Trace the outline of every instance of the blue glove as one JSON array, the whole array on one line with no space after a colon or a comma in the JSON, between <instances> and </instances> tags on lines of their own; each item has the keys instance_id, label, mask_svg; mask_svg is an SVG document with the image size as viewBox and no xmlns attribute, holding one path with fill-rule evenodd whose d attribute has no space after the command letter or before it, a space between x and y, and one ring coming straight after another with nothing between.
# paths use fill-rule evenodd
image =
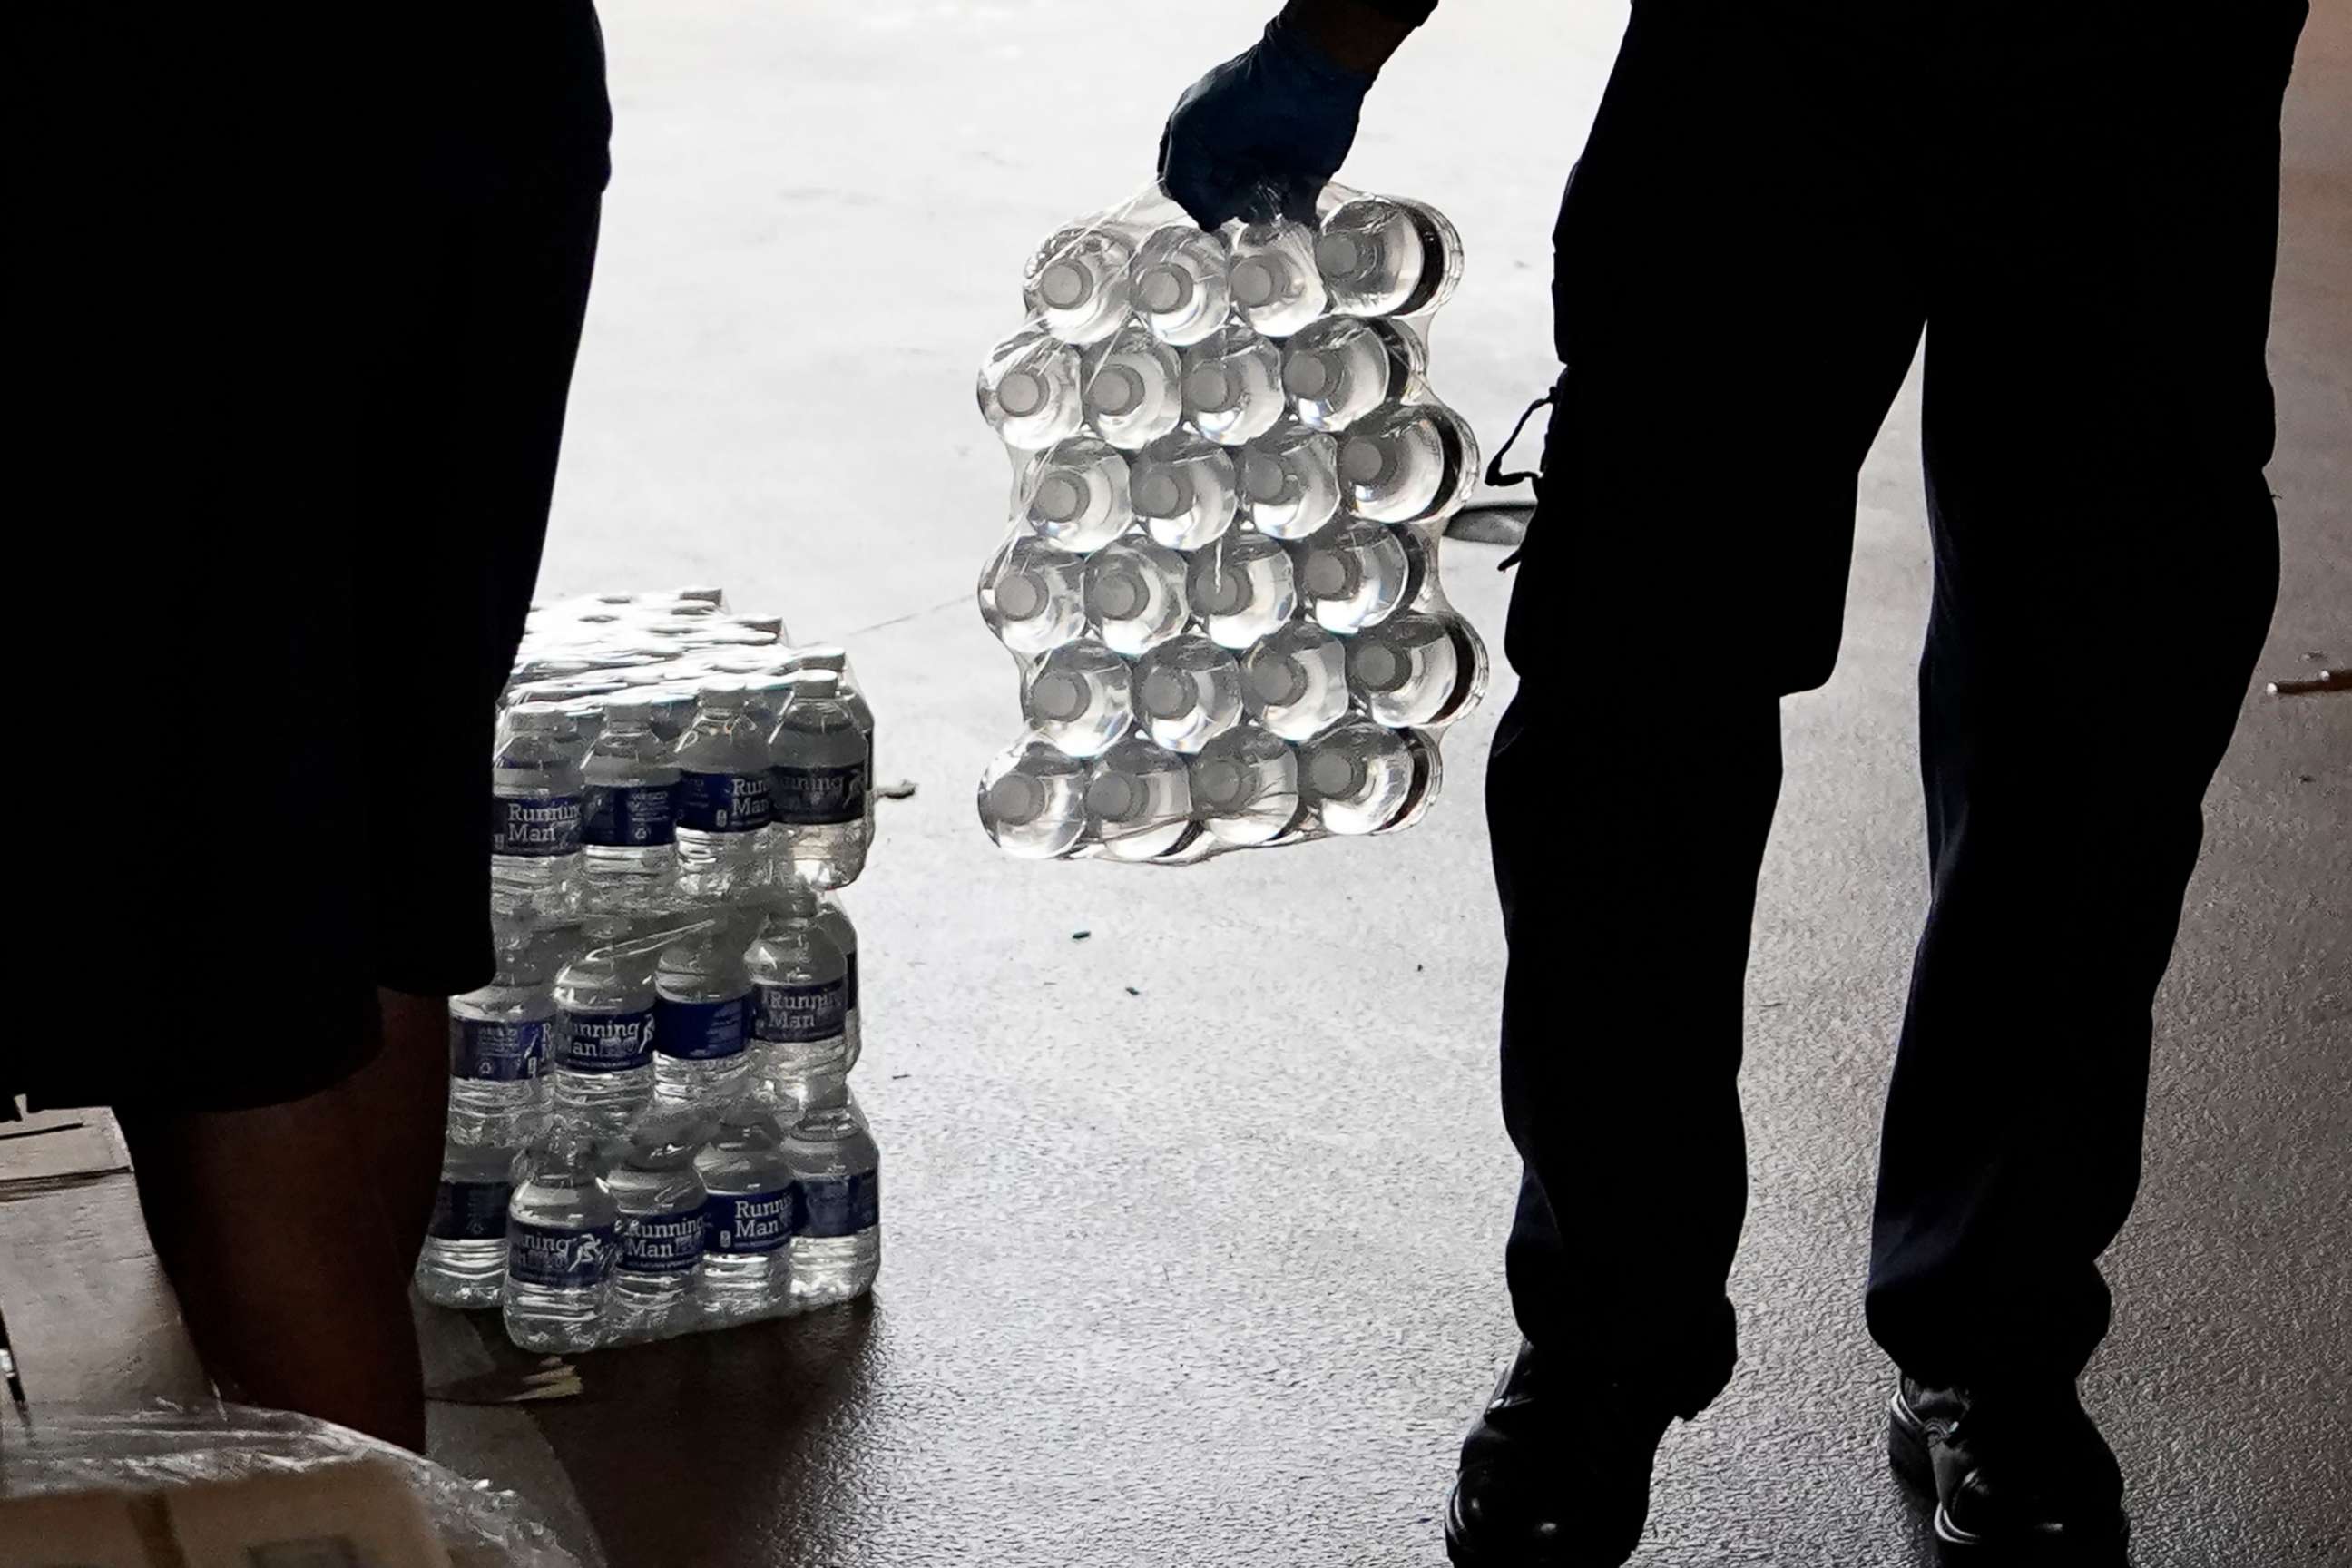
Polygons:
<instances>
[{"instance_id":1,"label":"blue glove","mask_svg":"<svg viewBox=\"0 0 2352 1568\"><path fill-rule=\"evenodd\" d=\"M1239 216L1260 221L1280 215L1310 221L1316 196L1341 165L1356 133L1362 101L1375 76L1341 66L1276 17L1255 46L1212 70L1185 92L1171 112L1160 144L1159 169L1164 189L1203 227L1213 229Z\"/></svg>"}]
</instances>

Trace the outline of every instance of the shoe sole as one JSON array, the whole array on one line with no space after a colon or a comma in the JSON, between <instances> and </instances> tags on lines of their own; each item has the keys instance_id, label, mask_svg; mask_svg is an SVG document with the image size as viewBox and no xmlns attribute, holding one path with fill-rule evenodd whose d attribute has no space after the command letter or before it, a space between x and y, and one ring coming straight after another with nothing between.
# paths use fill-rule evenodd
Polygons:
<instances>
[{"instance_id":1,"label":"shoe sole","mask_svg":"<svg viewBox=\"0 0 2352 1568\"><path fill-rule=\"evenodd\" d=\"M1938 1563L1945 1568L1998 1568L2007 1563L2045 1568L2122 1568L2127 1561L2128 1521L2119 1515L2114 1535L2095 1541L2004 1542L1965 1531L1952 1521L1937 1493L1925 1426L1905 1403L1899 1392L1889 1402L1888 1454L1891 1470L1905 1488L1931 1508Z\"/></svg>"}]
</instances>

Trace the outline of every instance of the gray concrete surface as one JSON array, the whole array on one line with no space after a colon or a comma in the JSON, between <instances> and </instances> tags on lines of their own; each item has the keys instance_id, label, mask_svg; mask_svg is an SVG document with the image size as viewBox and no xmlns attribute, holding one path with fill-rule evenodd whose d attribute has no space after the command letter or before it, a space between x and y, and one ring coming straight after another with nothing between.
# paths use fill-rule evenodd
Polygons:
<instances>
[{"instance_id":1,"label":"gray concrete surface","mask_svg":"<svg viewBox=\"0 0 2352 1568\"><path fill-rule=\"evenodd\" d=\"M1514 1176L1492 1081L1500 957L1478 801L1484 750L1510 681L1448 739L1449 799L1397 840L1233 858L1185 874L1004 861L972 824L973 774L1014 726L1012 672L966 597L1001 525L1002 459L971 405L970 368L1014 315L1013 267L1037 235L1144 179L1163 105L1202 64L1246 40L1258 4L1202 0L1157 28L1140 5L609 0L617 164L544 580L551 590L713 578L853 649L883 718L884 772L914 778L851 902L865 941L869 1047L860 1086L887 1152L887 1261L870 1310L589 1360L586 1396L536 1415L615 1564L1431 1564L1456 1437L1510 1338L1499 1260ZM2352 1042L2352 700L2255 695L2211 797L2209 843L2159 1015L2148 1174L2137 1219L2111 1256L2120 1318L2085 1386L2132 1475L2141 1568L2318 1568L2352 1563L2346 1306L2352 1201L2345 1067ZM1911 680L1928 580L1910 388L1868 461L1843 665L1831 686L1786 705L1789 773L1756 932L1748 1090L1756 1196L1733 1287L1746 1312L1741 1374L1717 1408L1668 1439L1644 1564L1918 1564L1926 1549L1880 1458L1885 1372L1858 1306L1876 1117L1924 886ZM1622 9L1536 0L1465 2L1402 57L1370 110L1350 175L1441 201L1469 239L1469 280L1439 325L1433 380L1493 437L1549 377L1544 286L1557 185L1605 75ZM2288 113L2287 209L2274 341L2287 584L2262 672L2306 673L2313 650L2352 662L2347 377L2352 377L2352 27L2341 8L2315 18ZM1639 672L1703 723L1707 633L1666 608ZM2094 702L2111 682L2165 679L2161 628L2100 668L2050 671L2051 701ZM1490 549L1454 545L1444 566L1467 613L1497 630L1507 584Z\"/></svg>"}]
</instances>

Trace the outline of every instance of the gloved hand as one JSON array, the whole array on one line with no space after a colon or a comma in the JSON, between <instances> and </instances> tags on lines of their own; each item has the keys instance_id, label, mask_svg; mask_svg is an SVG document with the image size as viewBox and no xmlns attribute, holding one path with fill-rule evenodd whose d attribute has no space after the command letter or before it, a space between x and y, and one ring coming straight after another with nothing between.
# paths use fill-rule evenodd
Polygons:
<instances>
[{"instance_id":1,"label":"gloved hand","mask_svg":"<svg viewBox=\"0 0 2352 1568\"><path fill-rule=\"evenodd\" d=\"M1159 169L1164 189L1204 228L1213 229L1235 217L1271 218L1270 205L1293 219L1311 220L1316 195L1340 167L1356 134L1363 99L1375 74L1345 68L1276 16L1255 46L1212 70L1185 92L1172 110L1160 143Z\"/></svg>"}]
</instances>

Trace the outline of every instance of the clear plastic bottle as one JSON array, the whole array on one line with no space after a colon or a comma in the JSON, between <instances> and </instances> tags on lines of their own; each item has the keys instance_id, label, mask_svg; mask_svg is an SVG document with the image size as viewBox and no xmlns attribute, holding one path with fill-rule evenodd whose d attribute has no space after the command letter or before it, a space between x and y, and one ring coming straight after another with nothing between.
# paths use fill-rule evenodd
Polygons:
<instances>
[{"instance_id":1,"label":"clear plastic bottle","mask_svg":"<svg viewBox=\"0 0 2352 1568\"><path fill-rule=\"evenodd\" d=\"M1129 273L1135 251L1128 239L1108 227L1079 226L1058 231L1036 249L1024 272L1024 299L1029 310L1052 334L1069 344L1087 344L1108 337L1125 319L1129 307Z\"/></svg>"},{"instance_id":2,"label":"clear plastic bottle","mask_svg":"<svg viewBox=\"0 0 2352 1568\"><path fill-rule=\"evenodd\" d=\"M1084 415L1079 394L1080 364L1076 350L1045 332L1026 329L992 348L979 374L977 392L982 414L1009 447L1024 451L1040 451L1076 433Z\"/></svg>"},{"instance_id":3,"label":"clear plastic bottle","mask_svg":"<svg viewBox=\"0 0 2352 1568\"><path fill-rule=\"evenodd\" d=\"M751 982L741 961L747 938L726 910L709 910L659 953L656 968L655 1029L656 1093L666 1102L709 1103L733 1091L747 1070Z\"/></svg>"},{"instance_id":4,"label":"clear plastic bottle","mask_svg":"<svg viewBox=\"0 0 2352 1568\"><path fill-rule=\"evenodd\" d=\"M1378 318L1332 316L1315 322L1292 338L1284 350L1281 383L1299 423L1318 431L1339 432L1385 405L1403 398L1423 368L1422 347L1407 330Z\"/></svg>"},{"instance_id":5,"label":"clear plastic bottle","mask_svg":"<svg viewBox=\"0 0 2352 1568\"><path fill-rule=\"evenodd\" d=\"M575 897L582 857L583 758L586 748L572 720L555 703L522 703L507 710L492 761L491 841L493 907L510 912L561 913Z\"/></svg>"},{"instance_id":6,"label":"clear plastic bottle","mask_svg":"<svg viewBox=\"0 0 2352 1568\"><path fill-rule=\"evenodd\" d=\"M1260 845L1281 836L1299 822L1301 804L1296 752L1281 740L1259 725L1244 722L1210 743L1192 763L1192 788L1195 809L1209 835L1223 842L1237 845Z\"/></svg>"},{"instance_id":7,"label":"clear plastic bottle","mask_svg":"<svg viewBox=\"0 0 2352 1568\"><path fill-rule=\"evenodd\" d=\"M862 872L866 861L867 826L867 743L840 697L838 679L830 670L803 670L769 740L772 826L770 837L776 872L825 889L845 886Z\"/></svg>"},{"instance_id":8,"label":"clear plastic bottle","mask_svg":"<svg viewBox=\"0 0 2352 1568\"><path fill-rule=\"evenodd\" d=\"M1315 262L1312 232L1286 219L1266 224L1230 226L1228 232L1232 262L1228 270L1229 289L1238 314L1255 331L1265 337L1286 338L1324 313L1328 297Z\"/></svg>"},{"instance_id":9,"label":"clear plastic bottle","mask_svg":"<svg viewBox=\"0 0 2352 1568\"><path fill-rule=\"evenodd\" d=\"M674 750L679 769L675 834L682 889L694 898L724 898L755 884L761 873L766 833L772 816L766 734L751 710L747 690L740 679L706 680L698 689L698 713Z\"/></svg>"},{"instance_id":10,"label":"clear plastic bottle","mask_svg":"<svg viewBox=\"0 0 2352 1568\"><path fill-rule=\"evenodd\" d=\"M1104 644L1118 654L1134 658L1182 631L1189 614L1185 557L1140 535L1129 535L1096 552L1086 563L1083 595L1085 611L1094 623Z\"/></svg>"},{"instance_id":11,"label":"clear plastic bottle","mask_svg":"<svg viewBox=\"0 0 2352 1568\"><path fill-rule=\"evenodd\" d=\"M715 1123L682 1108L656 1107L628 1126L605 1150L604 1182L614 1205L616 1254L608 1311L611 1340L654 1340L681 1331L689 1306L691 1283L702 1256L708 1192L695 1165L695 1156L715 1130Z\"/></svg>"},{"instance_id":12,"label":"clear plastic bottle","mask_svg":"<svg viewBox=\"0 0 2352 1568\"><path fill-rule=\"evenodd\" d=\"M1435 309L1450 297L1462 271L1462 244L1455 227L1434 209L1419 203L1376 195L1355 198L1339 205L1324 218L1313 251L1334 310L1367 315L1411 315Z\"/></svg>"},{"instance_id":13,"label":"clear plastic bottle","mask_svg":"<svg viewBox=\"0 0 2352 1568\"><path fill-rule=\"evenodd\" d=\"M1330 436L1297 426L1285 426L1253 443L1237 454L1240 489L1247 499L1250 522L1262 534L1286 542L1304 539L1324 528L1338 515L1339 501L1336 441Z\"/></svg>"},{"instance_id":14,"label":"clear plastic bottle","mask_svg":"<svg viewBox=\"0 0 2352 1568\"><path fill-rule=\"evenodd\" d=\"M652 729L653 705L639 694L606 699L604 725L583 764L584 791L583 822L584 904L592 910L618 912L657 909L667 899L676 875L675 796L679 773L670 748Z\"/></svg>"},{"instance_id":15,"label":"clear plastic bottle","mask_svg":"<svg viewBox=\"0 0 2352 1568\"><path fill-rule=\"evenodd\" d=\"M1186 595L1211 640L1227 648L1243 649L1274 632L1292 617L1297 606L1293 560L1282 543L1259 532L1234 531L1196 552L1191 559Z\"/></svg>"},{"instance_id":16,"label":"clear plastic bottle","mask_svg":"<svg viewBox=\"0 0 2352 1568\"><path fill-rule=\"evenodd\" d=\"M1450 717L1466 697L1474 679L1475 654L1465 658L1466 637L1452 617L1410 612L1398 614L1354 637L1349 647L1348 670L1350 684L1374 721L1391 728L1422 726Z\"/></svg>"},{"instance_id":17,"label":"clear plastic bottle","mask_svg":"<svg viewBox=\"0 0 2352 1568\"><path fill-rule=\"evenodd\" d=\"M508 1215L508 1266L502 1293L504 1325L512 1342L526 1349L560 1352L591 1349L599 1342L615 1255L616 1208L601 1178L595 1139L583 1124L558 1119L530 1145L519 1163Z\"/></svg>"},{"instance_id":18,"label":"clear plastic bottle","mask_svg":"<svg viewBox=\"0 0 2352 1568\"><path fill-rule=\"evenodd\" d=\"M1177 352L1139 323L1130 323L1088 351L1084 358L1082 400L1087 424L1104 441L1122 450L1134 451L1175 429L1181 418L1181 361Z\"/></svg>"},{"instance_id":19,"label":"clear plastic bottle","mask_svg":"<svg viewBox=\"0 0 2352 1568\"><path fill-rule=\"evenodd\" d=\"M796 1304L811 1308L851 1300L871 1289L880 1263L878 1149L860 1118L843 1107L810 1110L793 1129L782 1145L796 1184L801 1205L801 1227L790 1248L790 1290Z\"/></svg>"},{"instance_id":20,"label":"clear plastic bottle","mask_svg":"<svg viewBox=\"0 0 2352 1568\"><path fill-rule=\"evenodd\" d=\"M740 676L745 691L745 712L763 734L771 732L793 695L799 680L798 671L787 672L764 664L756 670ZM772 824L775 806L772 778L771 802ZM745 662L760 662L755 658Z\"/></svg>"},{"instance_id":21,"label":"clear plastic bottle","mask_svg":"<svg viewBox=\"0 0 2352 1568\"><path fill-rule=\"evenodd\" d=\"M505 924L495 931L496 972L489 984L448 1001L452 1115L495 1119L535 1112L542 1103L542 1078L556 1010L551 983L562 959L556 931Z\"/></svg>"},{"instance_id":22,"label":"clear plastic bottle","mask_svg":"<svg viewBox=\"0 0 2352 1568\"><path fill-rule=\"evenodd\" d=\"M1439 404L1397 405L1370 414L1350 426L1339 447L1339 467L1345 503L1358 517L1391 523L1427 521L1447 515L1465 500L1476 479L1479 457L1476 442L1466 422Z\"/></svg>"},{"instance_id":23,"label":"clear plastic bottle","mask_svg":"<svg viewBox=\"0 0 2352 1568\"><path fill-rule=\"evenodd\" d=\"M1181 347L1197 342L1224 324L1231 304L1227 276L1229 258L1222 240L1188 224L1171 224L1150 234L1139 247L1129 272L1129 300L1139 318L1160 341Z\"/></svg>"},{"instance_id":24,"label":"clear plastic bottle","mask_svg":"<svg viewBox=\"0 0 2352 1568\"><path fill-rule=\"evenodd\" d=\"M814 1075L846 1071L847 965L845 956L820 923L822 904L814 889L790 879L778 884L766 906L766 919L744 954L752 986L751 1024L756 1074L796 1101L805 1101L805 1082Z\"/></svg>"},{"instance_id":25,"label":"clear plastic bottle","mask_svg":"<svg viewBox=\"0 0 2352 1568\"><path fill-rule=\"evenodd\" d=\"M458 1115L449 1120L435 1205L414 1276L418 1292L436 1305L459 1309L488 1308L499 1304L507 1259L507 1219L512 1187L512 1167L526 1136L527 1123L522 1116L485 1117Z\"/></svg>"},{"instance_id":26,"label":"clear plastic bottle","mask_svg":"<svg viewBox=\"0 0 2352 1568\"><path fill-rule=\"evenodd\" d=\"M649 708L649 726L656 737L673 747L691 724L698 707L697 694L692 688L671 685L647 688L640 693ZM675 802L673 798L673 827L675 824Z\"/></svg>"},{"instance_id":27,"label":"clear plastic bottle","mask_svg":"<svg viewBox=\"0 0 2352 1568\"><path fill-rule=\"evenodd\" d=\"M1026 523L1038 538L1067 551L1082 553L1097 549L1125 532L1135 520L1128 461L1115 447L1092 437L1076 436L1059 443L1032 462L1023 473L1021 507Z\"/></svg>"},{"instance_id":28,"label":"clear plastic bottle","mask_svg":"<svg viewBox=\"0 0 2352 1568\"><path fill-rule=\"evenodd\" d=\"M768 1316L784 1310L790 1302L789 1247L800 1228L800 1197L773 1120L759 1102L740 1097L728 1102L719 1115L717 1131L695 1156L694 1164L708 1191L703 1258L697 1287L704 1314L720 1320Z\"/></svg>"},{"instance_id":29,"label":"clear plastic bottle","mask_svg":"<svg viewBox=\"0 0 2352 1568\"><path fill-rule=\"evenodd\" d=\"M1083 633L1087 618L1083 583L1088 562L1028 535L1013 538L991 561L982 576L977 595L983 621L1004 646L1017 654L1038 655Z\"/></svg>"},{"instance_id":30,"label":"clear plastic bottle","mask_svg":"<svg viewBox=\"0 0 2352 1568\"><path fill-rule=\"evenodd\" d=\"M1192 550L1222 535L1232 526L1238 506L1234 459L1221 446L1192 433L1181 431L1155 442L1136 456L1131 479L1132 506L1154 541L1170 549Z\"/></svg>"},{"instance_id":31,"label":"clear plastic bottle","mask_svg":"<svg viewBox=\"0 0 2352 1568\"><path fill-rule=\"evenodd\" d=\"M1286 740L1302 741L1339 719L1348 710L1349 692L1346 676L1346 648L1339 639L1310 622L1299 621L1288 624L1254 647L1243 658L1244 682L1250 715L1274 733Z\"/></svg>"},{"instance_id":32,"label":"clear plastic bottle","mask_svg":"<svg viewBox=\"0 0 2352 1568\"><path fill-rule=\"evenodd\" d=\"M845 983L844 1003L845 1070L856 1066L862 1053L862 1021L860 1005L857 931L838 896L829 891L822 896L815 921L818 929L833 942L844 959Z\"/></svg>"},{"instance_id":33,"label":"clear plastic bottle","mask_svg":"<svg viewBox=\"0 0 2352 1568\"><path fill-rule=\"evenodd\" d=\"M1320 825L1335 834L1369 834L1391 825L1403 810L1412 795L1414 773L1412 750L1404 735L1359 717L1337 724L1300 746L1300 773L1309 808Z\"/></svg>"},{"instance_id":34,"label":"clear plastic bottle","mask_svg":"<svg viewBox=\"0 0 2352 1568\"><path fill-rule=\"evenodd\" d=\"M656 989L654 952L631 949L638 930L625 918L592 918L583 927L584 946L558 972L554 983L555 1015L550 1061L551 1097L558 1114L575 1114L605 1131L617 1130L641 1110L653 1093Z\"/></svg>"},{"instance_id":35,"label":"clear plastic bottle","mask_svg":"<svg viewBox=\"0 0 2352 1568\"><path fill-rule=\"evenodd\" d=\"M1044 740L1027 740L999 754L982 774L977 794L980 822L992 839L1007 853L1024 858L1055 858L1075 849L1088 824L1080 794L1087 784L1087 767Z\"/></svg>"},{"instance_id":36,"label":"clear plastic bottle","mask_svg":"<svg viewBox=\"0 0 2352 1568\"><path fill-rule=\"evenodd\" d=\"M1219 328L1184 353L1182 389L1184 414L1202 435L1223 446L1239 446L1270 431L1288 409L1282 385L1282 351L1247 328Z\"/></svg>"},{"instance_id":37,"label":"clear plastic bottle","mask_svg":"<svg viewBox=\"0 0 2352 1568\"><path fill-rule=\"evenodd\" d=\"M1138 717L1150 740L1170 750L1190 755L1241 720L1243 707L1241 674L1232 654L1199 634L1187 634L1160 644L1136 662L1133 679Z\"/></svg>"},{"instance_id":38,"label":"clear plastic bottle","mask_svg":"<svg viewBox=\"0 0 2352 1568\"><path fill-rule=\"evenodd\" d=\"M837 645L813 644L793 650L781 666L794 676L805 671L827 671L834 676L839 699L864 740L866 748L865 775L866 781L866 841L869 852L876 836L878 774L876 770L876 718L862 684L845 650Z\"/></svg>"},{"instance_id":39,"label":"clear plastic bottle","mask_svg":"<svg viewBox=\"0 0 2352 1568\"><path fill-rule=\"evenodd\" d=\"M1187 841L1192 830L1190 773L1185 759L1139 736L1120 742L1088 765L1084 801L1088 821L1087 837L1110 858L1129 861L1147 860L1170 852Z\"/></svg>"},{"instance_id":40,"label":"clear plastic bottle","mask_svg":"<svg viewBox=\"0 0 2352 1568\"><path fill-rule=\"evenodd\" d=\"M1133 719L1131 680L1128 664L1101 642L1088 637L1050 651L1031 667L1024 685L1024 710L1033 728L1071 757L1096 756L1128 731Z\"/></svg>"},{"instance_id":41,"label":"clear plastic bottle","mask_svg":"<svg viewBox=\"0 0 2352 1568\"><path fill-rule=\"evenodd\" d=\"M1386 617L1403 601L1411 580L1411 560L1396 531L1381 524L1356 520L1342 522L1300 545L1297 577L1303 601L1319 624L1335 632L1354 633Z\"/></svg>"}]
</instances>

